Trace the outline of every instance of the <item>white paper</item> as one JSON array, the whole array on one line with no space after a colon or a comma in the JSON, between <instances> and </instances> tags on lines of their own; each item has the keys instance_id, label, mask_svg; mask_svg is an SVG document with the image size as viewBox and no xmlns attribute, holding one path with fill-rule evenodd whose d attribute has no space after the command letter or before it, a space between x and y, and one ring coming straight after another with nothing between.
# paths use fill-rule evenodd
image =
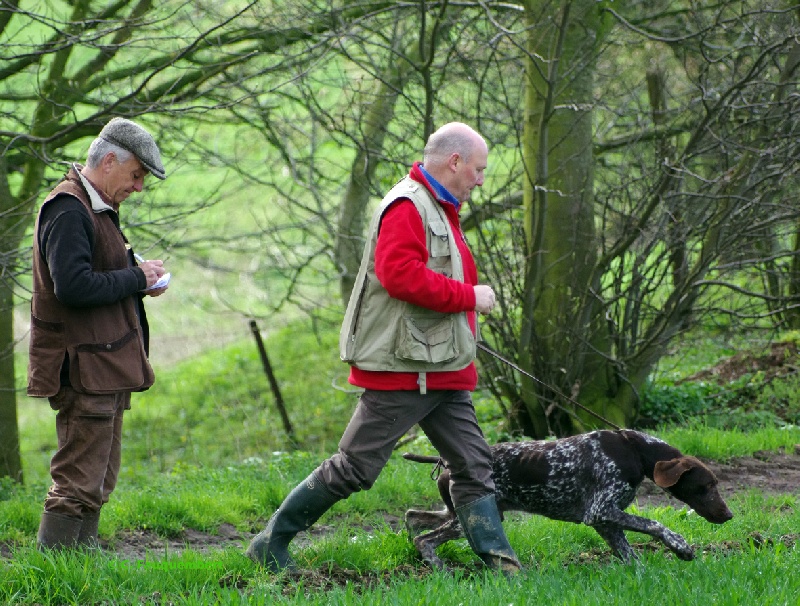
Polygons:
<instances>
[{"instance_id":1,"label":"white paper","mask_svg":"<svg viewBox=\"0 0 800 606\"><path fill-rule=\"evenodd\" d=\"M171 273L168 272L161 276L157 282L143 291L144 292L161 289L169 284L171 277Z\"/></svg>"}]
</instances>

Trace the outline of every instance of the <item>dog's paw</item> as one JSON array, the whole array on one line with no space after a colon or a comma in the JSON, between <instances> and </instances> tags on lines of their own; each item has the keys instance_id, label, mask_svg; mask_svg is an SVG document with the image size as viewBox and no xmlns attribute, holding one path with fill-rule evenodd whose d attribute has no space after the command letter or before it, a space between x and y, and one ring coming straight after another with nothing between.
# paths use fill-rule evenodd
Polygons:
<instances>
[{"instance_id":1,"label":"dog's paw","mask_svg":"<svg viewBox=\"0 0 800 606\"><path fill-rule=\"evenodd\" d=\"M422 560L432 568L442 570L446 569L444 562L440 559L436 553L434 545L424 540L421 540L421 537L416 537L413 541L416 548Z\"/></svg>"},{"instance_id":2,"label":"dog's paw","mask_svg":"<svg viewBox=\"0 0 800 606\"><path fill-rule=\"evenodd\" d=\"M423 532L430 529L425 528L424 523L420 515L426 513L415 510L409 510L405 513L404 520L406 529L410 539L412 539Z\"/></svg>"},{"instance_id":3,"label":"dog's paw","mask_svg":"<svg viewBox=\"0 0 800 606\"><path fill-rule=\"evenodd\" d=\"M694 549L690 546L685 550L675 550L676 555L682 560L687 561L692 561L695 557Z\"/></svg>"},{"instance_id":4,"label":"dog's paw","mask_svg":"<svg viewBox=\"0 0 800 606\"><path fill-rule=\"evenodd\" d=\"M685 561L692 561L695 557L694 550L682 536L671 531L667 531L665 535L665 543L678 558Z\"/></svg>"}]
</instances>

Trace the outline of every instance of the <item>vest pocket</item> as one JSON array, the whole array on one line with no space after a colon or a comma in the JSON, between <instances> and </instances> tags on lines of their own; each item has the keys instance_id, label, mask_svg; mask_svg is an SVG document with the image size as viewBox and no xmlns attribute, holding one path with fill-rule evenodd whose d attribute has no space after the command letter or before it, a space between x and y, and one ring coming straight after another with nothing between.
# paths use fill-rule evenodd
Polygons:
<instances>
[{"instance_id":1,"label":"vest pocket","mask_svg":"<svg viewBox=\"0 0 800 606\"><path fill-rule=\"evenodd\" d=\"M425 318L405 316L401 323L395 355L400 359L418 361L430 363L442 363L454 359L458 354L456 343L454 327L455 316L451 313L439 318Z\"/></svg>"},{"instance_id":2,"label":"vest pocket","mask_svg":"<svg viewBox=\"0 0 800 606\"><path fill-rule=\"evenodd\" d=\"M429 226L431 233L430 252L430 256L437 257L446 256L450 256L450 245L448 236L447 227L443 221L431 220Z\"/></svg>"},{"instance_id":3,"label":"vest pocket","mask_svg":"<svg viewBox=\"0 0 800 606\"><path fill-rule=\"evenodd\" d=\"M450 277L452 273L451 249L447 231L447 227L443 221L431 220L429 224L430 233L428 245L429 249L428 267L432 270Z\"/></svg>"},{"instance_id":4,"label":"vest pocket","mask_svg":"<svg viewBox=\"0 0 800 606\"><path fill-rule=\"evenodd\" d=\"M133 330L120 339L108 343L82 344L77 346L70 366L70 380L74 389L80 393L101 394L140 390L149 386L152 381L142 360L144 355L138 331Z\"/></svg>"}]
</instances>

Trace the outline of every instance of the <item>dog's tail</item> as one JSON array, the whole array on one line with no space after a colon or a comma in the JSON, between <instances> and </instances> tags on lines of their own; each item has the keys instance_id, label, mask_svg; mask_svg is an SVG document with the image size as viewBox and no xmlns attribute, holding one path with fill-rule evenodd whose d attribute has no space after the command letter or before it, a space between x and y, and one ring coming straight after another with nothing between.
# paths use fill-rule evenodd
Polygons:
<instances>
[{"instance_id":1,"label":"dog's tail","mask_svg":"<svg viewBox=\"0 0 800 606\"><path fill-rule=\"evenodd\" d=\"M438 464L442 463L441 458L437 456L433 456L419 455L411 453L403 453L403 458L412 461L422 463L429 463Z\"/></svg>"}]
</instances>

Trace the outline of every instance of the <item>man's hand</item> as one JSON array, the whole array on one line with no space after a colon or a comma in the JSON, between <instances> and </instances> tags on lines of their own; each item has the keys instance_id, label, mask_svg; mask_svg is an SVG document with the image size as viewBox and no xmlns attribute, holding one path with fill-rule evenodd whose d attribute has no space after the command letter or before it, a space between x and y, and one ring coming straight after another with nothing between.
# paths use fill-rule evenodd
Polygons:
<instances>
[{"instance_id":1,"label":"man's hand","mask_svg":"<svg viewBox=\"0 0 800 606\"><path fill-rule=\"evenodd\" d=\"M146 283L148 288L154 285L162 275L166 273L161 260L147 260L142 262L138 265L143 271L146 279Z\"/></svg>"},{"instance_id":2,"label":"man's hand","mask_svg":"<svg viewBox=\"0 0 800 606\"><path fill-rule=\"evenodd\" d=\"M478 313L486 314L490 313L495 305L496 299L493 289L487 285L476 285L474 288L476 302L475 309Z\"/></svg>"}]
</instances>

